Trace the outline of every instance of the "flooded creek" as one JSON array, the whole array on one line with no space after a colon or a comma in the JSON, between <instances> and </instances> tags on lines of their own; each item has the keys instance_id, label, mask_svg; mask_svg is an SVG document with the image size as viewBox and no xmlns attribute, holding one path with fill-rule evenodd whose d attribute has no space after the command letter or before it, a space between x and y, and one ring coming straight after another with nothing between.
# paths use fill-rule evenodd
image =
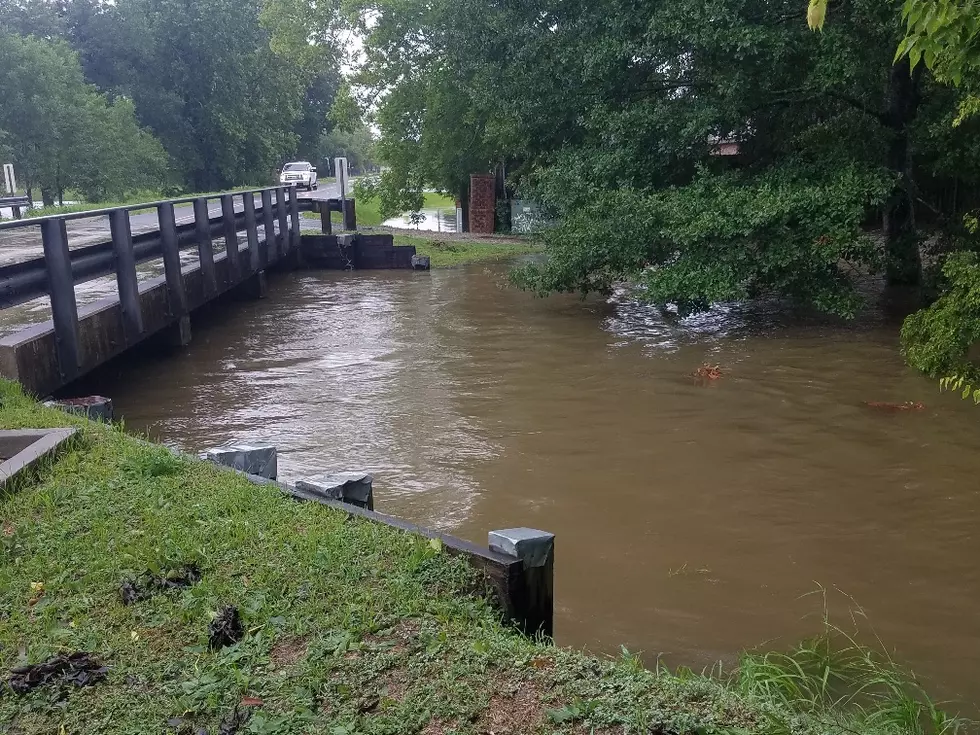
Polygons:
<instances>
[{"instance_id":1,"label":"flooded creek","mask_svg":"<svg viewBox=\"0 0 980 735\"><path fill-rule=\"evenodd\" d=\"M755 646L778 647L819 631L823 588L831 612L842 625L860 604L864 635L876 634L943 696L980 699L980 631L974 617L980 598L976 529L980 514L980 412L905 368L896 349L898 324L873 312L847 325L751 306L721 309L674 323L652 309L621 300L538 299L503 286L506 265L421 272L295 273L273 277L266 300L223 305L197 320L189 349L164 360L129 360L103 368L85 387L110 396L129 429L193 452L230 441L269 441L279 445L281 476L288 480L328 470L367 470L374 474L377 509L480 542L490 529L524 525L556 532L556 627L558 642L616 654L622 644L652 660L699 669ZM922 410L888 412L867 407L867 401L924 403ZM703 363L720 365L722 377L700 385L691 375Z\"/></svg>"}]
</instances>

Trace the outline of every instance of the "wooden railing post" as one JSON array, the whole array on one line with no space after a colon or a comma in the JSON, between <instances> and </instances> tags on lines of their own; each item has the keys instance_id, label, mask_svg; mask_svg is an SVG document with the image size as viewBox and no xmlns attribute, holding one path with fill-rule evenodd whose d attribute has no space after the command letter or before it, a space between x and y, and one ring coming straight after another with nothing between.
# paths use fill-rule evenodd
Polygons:
<instances>
[{"instance_id":1,"label":"wooden railing post","mask_svg":"<svg viewBox=\"0 0 980 735\"><path fill-rule=\"evenodd\" d=\"M266 251L265 265L271 260L276 247L276 240L274 228L274 217L272 209L272 205L271 190L265 189L261 193Z\"/></svg>"},{"instance_id":2,"label":"wooden railing post","mask_svg":"<svg viewBox=\"0 0 980 735\"><path fill-rule=\"evenodd\" d=\"M243 195L243 207L245 222L245 226L249 251L249 270L254 273L260 269L260 258L258 240L254 193L248 192Z\"/></svg>"},{"instance_id":3,"label":"wooden railing post","mask_svg":"<svg viewBox=\"0 0 980 735\"><path fill-rule=\"evenodd\" d=\"M201 271L207 292L212 293L217 292L217 285L215 269L207 199L202 197L194 200L193 205L195 220L195 227Z\"/></svg>"},{"instance_id":4,"label":"wooden railing post","mask_svg":"<svg viewBox=\"0 0 980 735\"><path fill-rule=\"evenodd\" d=\"M158 221L160 229L161 247L168 292L168 300L172 317L181 317L187 313L187 300L181 267L180 256L176 227L174 207L171 202L165 202L158 205Z\"/></svg>"},{"instance_id":5,"label":"wooden railing post","mask_svg":"<svg viewBox=\"0 0 980 735\"><path fill-rule=\"evenodd\" d=\"M332 225L330 204L328 200L321 200L319 203L319 208L321 223L321 233L326 234L332 234Z\"/></svg>"},{"instance_id":6,"label":"wooden railing post","mask_svg":"<svg viewBox=\"0 0 980 735\"><path fill-rule=\"evenodd\" d=\"M115 258L116 279L125 335L128 343L136 343L144 331L136 269L136 264L131 231L129 213L126 209L116 209L109 214L111 239Z\"/></svg>"},{"instance_id":7,"label":"wooden railing post","mask_svg":"<svg viewBox=\"0 0 980 735\"><path fill-rule=\"evenodd\" d=\"M221 196L222 220L226 254L230 267L229 278L234 282L240 269L237 230L234 207L233 195L227 194Z\"/></svg>"},{"instance_id":8,"label":"wooden railing post","mask_svg":"<svg viewBox=\"0 0 980 735\"><path fill-rule=\"evenodd\" d=\"M519 580L515 580L510 590L510 600L504 601L515 623L530 637L539 633L552 638L554 634L554 534L529 528L514 528L489 532L487 545L493 551L517 558L522 562L523 574Z\"/></svg>"},{"instance_id":9,"label":"wooden railing post","mask_svg":"<svg viewBox=\"0 0 980 735\"><path fill-rule=\"evenodd\" d=\"M68 382L76 378L80 371L77 305L67 237L67 228L63 219L44 220L41 225L42 243L44 252L60 373L64 382Z\"/></svg>"},{"instance_id":10,"label":"wooden railing post","mask_svg":"<svg viewBox=\"0 0 980 735\"><path fill-rule=\"evenodd\" d=\"M277 211L279 226L280 238L277 253L281 256L285 255L289 248L289 234L286 201L285 188L279 186L276 190L277 194Z\"/></svg>"},{"instance_id":11,"label":"wooden railing post","mask_svg":"<svg viewBox=\"0 0 980 735\"><path fill-rule=\"evenodd\" d=\"M357 229L355 206L355 199L344 199L342 204L343 210L344 229L350 231L356 231Z\"/></svg>"},{"instance_id":12,"label":"wooden railing post","mask_svg":"<svg viewBox=\"0 0 980 735\"><path fill-rule=\"evenodd\" d=\"M290 223L291 229L290 233L291 247L296 248L300 245L300 217L298 201L298 189L294 184L289 191Z\"/></svg>"},{"instance_id":13,"label":"wooden railing post","mask_svg":"<svg viewBox=\"0 0 980 735\"><path fill-rule=\"evenodd\" d=\"M259 269L259 231L255 221L255 195L251 192L246 192L242 197L242 210L245 214L245 236L248 240L248 266L249 272L253 273Z\"/></svg>"}]
</instances>

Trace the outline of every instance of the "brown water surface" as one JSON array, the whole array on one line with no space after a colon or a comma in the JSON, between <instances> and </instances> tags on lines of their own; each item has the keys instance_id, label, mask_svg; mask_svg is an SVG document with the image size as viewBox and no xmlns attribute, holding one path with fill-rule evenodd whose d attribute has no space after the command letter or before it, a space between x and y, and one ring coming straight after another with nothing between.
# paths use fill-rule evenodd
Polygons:
<instances>
[{"instance_id":1,"label":"brown water surface","mask_svg":"<svg viewBox=\"0 0 980 735\"><path fill-rule=\"evenodd\" d=\"M863 605L865 636L875 633L943 695L980 700L980 578L976 529L980 514L980 412L905 369L896 350L897 326L873 311L845 326L764 306L720 308L698 318L675 321L621 298L609 304L566 297L542 300L502 287L503 265L417 273L297 273L274 278L267 300L220 306L197 322L190 349L169 359L108 367L91 385L113 398L128 427L193 452L234 440L273 442L279 446L281 475L288 480L327 470L365 469L374 474L377 508L481 542L489 529L525 524L557 533L557 640L615 654L620 645L696 669L755 645L783 646L819 630L822 587L837 622L849 624L848 611ZM922 401L922 411L883 412L866 407L864 401ZM722 366L723 378L700 386L690 375L704 361Z\"/></svg>"}]
</instances>

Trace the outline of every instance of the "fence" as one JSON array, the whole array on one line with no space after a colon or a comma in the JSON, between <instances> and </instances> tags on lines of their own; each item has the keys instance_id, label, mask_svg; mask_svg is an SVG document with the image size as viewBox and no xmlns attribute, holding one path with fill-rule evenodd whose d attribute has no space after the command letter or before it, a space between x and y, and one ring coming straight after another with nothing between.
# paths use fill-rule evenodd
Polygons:
<instances>
[{"instance_id":1,"label":"fence","mask_svg":"<svg viewBox=\"0 0 980 735\"><path fill-rule=\"evenodd\" d=\"M122 340L127 347L168 323L186 316L188 312L280 259L298 245L301 207L295 187L277 187L153 202L95 210L0 222L0 235L30 228L39 228L44 255L0 267L0 309L49 294L61 385L79 376L86 362L81 343L75 283L115 273L122 324ZM149 305L137 282L136 264L162 257L166 297ZM68 223L108 217L110 241L70 249ZM156 220L149 232L133 235L130 215L155 211ZM180 248L197 244L198 271L185 273L180 260ZM193 213L192 221L178 224L174 207L190 203ZM224 254L216 259L213 238L224 238ZM220 201L220 215L211 217L208 202ZM248 247L239 249L238 232L244 230ZM149 308L162 305L166 315L148 313Z\"/></svg>"}]
</instances>

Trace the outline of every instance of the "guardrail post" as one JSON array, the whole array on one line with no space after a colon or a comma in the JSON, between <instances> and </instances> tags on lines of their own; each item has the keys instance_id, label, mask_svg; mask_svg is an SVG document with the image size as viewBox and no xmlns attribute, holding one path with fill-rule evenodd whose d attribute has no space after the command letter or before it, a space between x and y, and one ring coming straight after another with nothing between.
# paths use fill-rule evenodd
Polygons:
<instances>
[{"instance_id":1,"label":"guardrail post","mask_svg":"<svg viewBox=\"0 0 980 735\"><path fill-rule=\"evenodd\" d=\"M165 202L158 205L158 219L160 230L161 247L168 292L168 301L172 317L181 317L187 313L187 302L181 266L177 232L176 228L174 207L171 202Z\"/></svg>"},{"instance_id":2,"label":"guardrail post","mask_svg":"<svg viewBox=\"0 0 980 735\"><path fill-rule=\"evenodd\" d=\"M249 253L249 270L254 273L260 269L260 259L257 230L254 193L248 192L243 195L243 208L245 220L245 224Z\"/></svg>"},{"instance_id":3,"label":"guardrail post","mask_svg":"<svg viewBox=\"0 0 980 735\"><path fill-rule=\"evenodd\" d=\"M330 205L328 200L321 200L319 203L319 208L321 223L321 233L326 234L332 234L332 226Z\"/></svg>"},{"instance_id":4,"label":"guardrail post","mask_svg":"<svg viewBox=\"0 0 980 735\"><path fill-rule=\"evenodd\" d=\"M279 226L280 238L277 251L280 257L284 255L289 248L289 234L287 214L285 190L282 186L277 188L277 211Z\"/></svg>"},{"instance_id":5,"label":"guardrail post","mask_svg":"<svg viewBox=\"0 0 980 735\"><path fill-rule=\"evenodd\" d=\"M118 209L111 212L109 216L112 245L114 251L117 286L125 334L128 342L135 343L143 332L143 324L137 279L135 255L133 251L133 243L130 224L129 213L126 209Z\"/></svg>"},{"instance_id":6,"label":"guardrail post","mask_svg":"<svg viewBox=\"0 0 980 735\"><path fill-rule=\"evenodd\" d=\"M554 630L554 534L529 528L514 528L492 531L488 534L488 545L491 550L521 559L523 569L522 579L516 580L510 591L511 599L504 602L514 620L525 634L533 636L539 633L553 638Z\"/></svg>"},{"instance_id":7,"label":"guardrail post","mask_svg":"<svg viewBox=\"0 0 980 735\"><path fill-rule=\"evenodd\" d=\"M65 221L61 219L43 221L41 225L42 241L46 267L60 373L64 382L69 382L78 376L80 367L78 331L78 315Z\"/></svg>"},{"instance_id":8,"label":"guardrail post","mask_svg":"<svg viewBox=\"0 0 980 735\"><path fill-rule=\"evenodd\" d=\"M272 258L273 253L276 247L276 240L274 228L274 217L272 209L272 203L271 190L265 189L261 193L266 250L266 255L264 263L267 264Z\"/></svg>"},{"instance_id":9,"label":"guardrail post","mask_svg":"<svg viewBox=\"0 0 980 735\"><path fill-rule=\"evenodd\" d=\"M195 228L201 271L207 292L213 293L217 291L217 285L215 269L207 199L202 197L194 200L193 205L195 220Z\"/></svg>"},{"instance_id":10,"label":"guardrail post","mask_svg":"<svg viewBox=\"0 0 980 735\"><path fill-rule=\"evenodd\" d=\"M342 204L343 210L344 229L350 231L356 231L357 229L355 207L355 203L354 199L344 199Z\"/></svg>"},{"instance_id":11,"label":"guardrail post","mask_svg":"<svg viewBox=\"0 0 980 735\"><path fill-rule=\"evenodd\" d=\"M291 244L291 248L297 248L300 243L300 218L297 188L295 185L290 187L289 193L290 219L291 230L290 234Z\"/></svg>"},{"instance_id":12,"label":"guardrail post","mask_svg":"<svg viewBox=\"0 0 980 735\"><path fill-rule=\"evenodd\" d=\"M232 194L226 194L221 197L223 231L225 242L226 256L231 267L230 278L234 280L240 270L237 228L235 218L234 203Z\"/></svg>"}]
</instances>

